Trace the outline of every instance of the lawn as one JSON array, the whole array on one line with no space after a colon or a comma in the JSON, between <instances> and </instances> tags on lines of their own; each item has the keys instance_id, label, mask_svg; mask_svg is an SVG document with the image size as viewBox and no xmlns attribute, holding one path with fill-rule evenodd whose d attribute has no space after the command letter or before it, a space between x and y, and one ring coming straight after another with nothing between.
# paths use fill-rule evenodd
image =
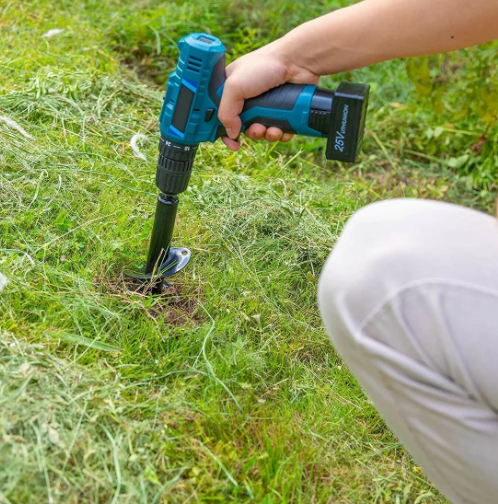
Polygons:
<instances>
[{"instance_id":1,"label":"lawn","mask_svg":"<svg viewBox=\"0 0 498 504\"><path fill-rule=\"evenodd\" d=\"M157 193L154 181L158 138L158 119L167 75L175 67L177 39L193 30L213 33L226 43L230 60L265 43L308 18L348 4L339 0L313 0L306 3L280 0L102 0L4 1L0 6L0 270L9 282L0 295L0 504L43 503L342 503L445 504L381 419L327 339L318 314L315 291L320 270L348 217L359 207L376 200L399 196L441 199L492 211L498 164L496 43L442 56L392 62L322 80L321 86L334 88L342 79L370 83L372 95L363 154L353 167L323 160L324 141L300 138L288 145L245 142L239 153L229 152L220 142L200 147L189 189L181 197L174 244L191 248L194 258L160 298L135 291L122 274L128 268L144 265ZM129 141L137 132L146 161L134 155Z\"/></svg>"}]
</instances>

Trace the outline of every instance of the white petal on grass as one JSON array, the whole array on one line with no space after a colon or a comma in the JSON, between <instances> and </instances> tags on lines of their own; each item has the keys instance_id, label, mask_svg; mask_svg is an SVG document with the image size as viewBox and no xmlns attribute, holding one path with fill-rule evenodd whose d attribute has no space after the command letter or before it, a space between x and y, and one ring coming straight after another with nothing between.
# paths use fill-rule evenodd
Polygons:
<instances>
[{"instance_id":1,"label":"white petal on grass","mask_svg":"<svg viewBox=\"0 0 498 504\"><path fill-rule=\"evenodd\" d=\"M29 134L25 129L12 119L8 117L4 116L0 116L0 122L2 122L12 129L15 129L21 133L24 137L29 139L33 139L32 135Z\"/></svg>"},{"instance_id":2,"label":"white petal on grass","mask_svg":"<svg viewBox=\"0 0 498 504\"><path fill-rule=\"evenodd\" d=\"M144 140L148 137L140 133L134 134L130 141L130 146L135 156L144 160L147 160L146 155L139 150L138 144L137 144L139 140Z\"/></svg>"},{"instance_id":3,"label":"white petal on grass","mask_svg":"<svg viewBox=\"0 0 498 504\"><path fill-rule=\"evenodd\" d=\"M51 443L58 446L60 445L60 439L58 431L56 430L52 427L48 427L48 436Z\"/></svg>"},{"instance_id":4,"label":"white petal on grass","mask_svg":"<svg viewBox=\"0 0 498 504\"><path fill-rule=\"evenodd\" d=\"M7 278L2 274L0 272L0 292L7 286L8 282Z\"/></svg>"},{"instance_id":5,"label":"white petal on grass","mask_svg":"<svg viewBox=\"0 0 498 504\"><path fill-rule=\"evenodd\" d=\"M45 38L50 38L57 35L61 34L64 30L65 29L56 28L55 29L51 29L46 32L46 33L41 36Z\"/></svg>"}]
</instances>

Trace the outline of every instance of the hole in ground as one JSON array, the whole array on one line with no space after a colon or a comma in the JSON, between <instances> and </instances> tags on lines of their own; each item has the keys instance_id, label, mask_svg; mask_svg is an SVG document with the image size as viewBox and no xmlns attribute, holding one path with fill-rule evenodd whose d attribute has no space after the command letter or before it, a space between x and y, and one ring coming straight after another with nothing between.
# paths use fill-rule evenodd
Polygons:
<instances>
[{"instance_id":1,"label":"hole in ground","mask_svg":"<svg viewBox=\"0 0 498 504\"><path fill-rule=\"evenodd\" d=\"M175 282L164 286L161 293L156 295L156 301L152 307L143 306L149 317L156 319L163 316L165 325L170 325L178 327L189 325L193 328L203 322L201 315L198 308L198 302L202 295L202 291L199 287L187 292L187 287ZM125 277L111 278L112 279L95 276L93 280L94 286L100 290L105 292L112 296L116 296L125 301L136 303L136 295L133 300L130 296L130 291L144 298L148 298L154 288L164 281L159 280L153 284Z\"/></svg>"}]
</instances>

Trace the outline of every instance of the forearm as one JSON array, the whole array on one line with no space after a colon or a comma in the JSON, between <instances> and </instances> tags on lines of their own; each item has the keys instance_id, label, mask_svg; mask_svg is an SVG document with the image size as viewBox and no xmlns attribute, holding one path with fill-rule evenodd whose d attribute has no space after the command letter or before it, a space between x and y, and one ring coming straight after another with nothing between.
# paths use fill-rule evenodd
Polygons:
<instances>
[{"instance_id":1,"label":"forearm","mask_svg":"<svg viewBox=\"0 0 498 504\"><path fill-rule=\"evenodd\" d=\"M306 23L294 29L277 42L288 59L290 69L295 65L303 66L320 76L361 67L396 58L430 54L449 51L482 43L498 38L498 0L365 0L347 8L341 9Z\"/></svg>"}]
</instances>

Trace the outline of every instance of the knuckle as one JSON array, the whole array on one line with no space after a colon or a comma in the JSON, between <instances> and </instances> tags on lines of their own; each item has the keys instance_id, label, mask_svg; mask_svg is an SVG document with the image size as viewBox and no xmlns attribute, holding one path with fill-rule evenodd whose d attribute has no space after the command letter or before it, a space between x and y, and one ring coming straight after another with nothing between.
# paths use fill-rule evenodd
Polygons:
<instances>
[{"instance_id":1,"label":"knuckle","mask_svg":"<svg viewBox=\"0 0 498 504\"><path fill-rule=\"evenodd\" d=\"M231 115L225 111L225 110L220 107L218 114L218 117L220 121L224 124L230 121L231 119Z\"/></svg>"},{"instance_id":2,"label":"knuckle","mask_svg":"<svg viewBox=\"0 0 498 504\"><path fill-rule=\"evenodd\" d=\"M241 87L241 82L237 75L233 73L225 80L223 95L224 94L226 93L232 96L233 95L238 95L242 86Z\"/></svg>"},{"instance_id":3,"label":"knuckle","mask_svg":"<svg viewBox=\"0 0 498 504\"><path fill-rule=\"evenodd\" d=\"M218 118L224 125L228 125L232 123L234 121L235 115L233 112L231 112L229 108L221 108L221 106L218 112Z\"/></svg>"}]
</instances>

